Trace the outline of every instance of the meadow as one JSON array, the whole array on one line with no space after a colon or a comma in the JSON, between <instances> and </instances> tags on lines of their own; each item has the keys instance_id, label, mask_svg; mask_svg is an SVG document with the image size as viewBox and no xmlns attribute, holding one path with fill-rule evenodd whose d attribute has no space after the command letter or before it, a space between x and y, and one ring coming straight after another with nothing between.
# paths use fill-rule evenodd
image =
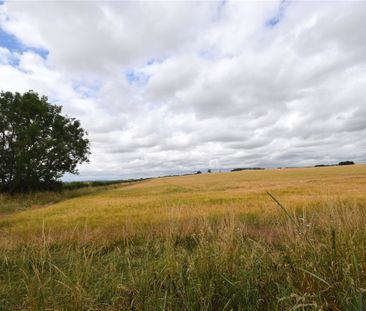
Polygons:
<instances>
[{"instance_id":1,"label":"meadow","mask_svg":"<svg viewBox=\"0 0 366 311\"><path fill-rule=\"evenodd\" d=\"M245 171L159 178L138 182L79 189L62 194L42 193L16 197L0 196L0 310L366 310L366 164L352 166Z\"/></svg>"}]
</instances>

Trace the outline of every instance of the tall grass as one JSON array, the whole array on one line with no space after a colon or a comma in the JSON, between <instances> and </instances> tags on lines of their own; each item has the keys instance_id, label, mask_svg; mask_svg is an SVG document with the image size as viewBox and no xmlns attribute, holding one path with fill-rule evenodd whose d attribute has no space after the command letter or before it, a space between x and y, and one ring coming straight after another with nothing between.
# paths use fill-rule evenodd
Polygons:
<instances>
[{"instance_id":1,"label":"tall grass","mask_svg":"<svg viewBox=\"0 0 366 311\"><path fill-rule=\"evenodd\" d=\"M65 183L61 191L50 191L9 194L0 192L0 214L9 214L21 211L29 208L46 206L52 204L73 198L74 198L91 194L99 193L108 189L112 189L121 184L128 184L139 181L141 180L134 180L130 181L96 181L85 183L87 182L75 182Z\"/></svg>"},{"instance_id":2,"label":"tall grass","mask_svg":"<svg viewBox=\"0 0 366 311\"><path fill-rule=\"evenodd\" d=\"M41 243L1 251L0 262L0 304L4 310L102 310L232 310L357 310L362 310L366 307L364 298L366 285L366 218L364 206L334 203L313 211L311 223L305 223L308 239L304 239L291 220L279 214L271 222L265 221L252 225L229 214L219 220L200 219L192 224L191 232L184 232L183 228L167 224L163 227L156 228L159 232L152 235L148 231L131 236L124 236L123 232L113 240L86 241L78 238L58 243L49 242L45 232L40 235Z\"/></svg>"},{"instance_id":3,"label":"tall grass","mask_svg":"<svg viewBox=\"0 0 366 311\"><path fill-rule=\"evenodd\" d=\"M248 204L226 200L227 188L223 190L221 198L205 194L203 189L217 189L225 186L215 182L215 178L209 177L210 187L202 189L199 182L189 184L199 204L190 206L191 213L187 214L188 194L184 180L177 191L170 180L164 187L153 182L86 196L83 202L79 199L44 209L42 223L30 222L37 230L27 227L24 218L40 217L36 211L14 216L2 223L0 246L0 309L5 310L365 310L366 278L366 205L363 195L314 195L312 202L306 204L299 192L303 195L304 188L295 193L297 201L285 194L286 188L277 188L270 192L286 212L277 205L261 189L256 199L263 204L262 208L252 207L252 198L248 196ZM120 196L125 198L130 214L123 214L129 221L113 221L109 218L102 218L106 223L74 222L72 216L76 211L75 203L90 205L78 212L92 211L91 202L98 202L104 214L110 208L116 216ZM55 222L50 222L55 213L65 213L70 222L57 227ZM187 202L172 201L169 209L163 203L166 198L184 197L186 193ZM365 180L355 178L353 189L361 187ZM136 199L141 193L145 193L145 201ZM160 218L153 218L154 213L158 213ZM200 205L205 212L198 213ZM135 221L134 214L142 218ZM277 180L277 186L285 181ZM295 207L290 202L298 202Z\"/></svg>"}]
</instances>

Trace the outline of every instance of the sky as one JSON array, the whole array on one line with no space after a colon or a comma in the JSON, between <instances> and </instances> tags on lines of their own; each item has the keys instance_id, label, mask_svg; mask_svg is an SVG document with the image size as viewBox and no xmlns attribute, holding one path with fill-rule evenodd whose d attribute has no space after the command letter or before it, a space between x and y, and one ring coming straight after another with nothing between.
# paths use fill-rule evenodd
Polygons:
<instances>
[{"instance_id":1,"label":"sky","mask_svg":"<svg viewBox=\"0 0 366 311\"><path fill-rule=\"evenodd\" d=\"M31 89L49 98L50 103L62 105L64 114L78 118L87 131L91 146L90 163L79 165L80 176L65 175L64 179L112 179L156 176L194 172L198 170L226 170L237 167L279 167L329 164L349 159L362 164L366 159L366 1L245 1L215 1L126 2L118 1L50 1L0 2L0 91L25 92Z\"/></svg>"}]
</instances>

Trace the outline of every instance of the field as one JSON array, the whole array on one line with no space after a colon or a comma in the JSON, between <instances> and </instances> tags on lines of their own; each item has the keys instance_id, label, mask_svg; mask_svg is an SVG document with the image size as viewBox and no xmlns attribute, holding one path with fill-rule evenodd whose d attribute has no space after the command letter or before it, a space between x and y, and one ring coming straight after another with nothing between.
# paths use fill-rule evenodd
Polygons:
<instances>
[{"instance_id":1,"label":"field","mask_svg":"<svg viewBox=\"0 0 366 311\"><path fill-rule=\"evenodd\" d=\"M32 197L0 197L0 310L365 310L366 304L366 165L350 166L218 173L153 179L134 183L79 190L65 196L47 193L37 194Z\"/></svg>"}]
</instances>

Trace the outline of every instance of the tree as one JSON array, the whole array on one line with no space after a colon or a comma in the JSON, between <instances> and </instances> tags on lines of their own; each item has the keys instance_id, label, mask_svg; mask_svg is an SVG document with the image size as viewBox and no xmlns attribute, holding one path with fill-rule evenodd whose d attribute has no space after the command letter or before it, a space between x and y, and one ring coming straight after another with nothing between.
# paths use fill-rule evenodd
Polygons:
<instances>
[{"instance_id":1,"label":"tree","mask_svg":"<svg viewBox=\"0 0 366 311\"><path fill-rule=\"evenodd\" d=\"M23 94L7 92L0 92L0 190L12 192L22 192L43 189L53 189L59 184L58 179L66 172L77 174L76 165L88 161L89 151L89 142L86 137L87 133L81 128L78 120L61 115L62 107L49 104L46 96L39 96L36 92L30 91Z\"/></svg>"},{"instance_id":2,"label":"tree","mask_svg":"<svg viewBox=\"0 0 366 311\"><path fill-rule=\"evenodd\" d=\"M348 165L352 165L356 164L352 161L341 161L343 162L339 162L338 166L339 164L339 166Z\"/></svg>"}]
</instances>

